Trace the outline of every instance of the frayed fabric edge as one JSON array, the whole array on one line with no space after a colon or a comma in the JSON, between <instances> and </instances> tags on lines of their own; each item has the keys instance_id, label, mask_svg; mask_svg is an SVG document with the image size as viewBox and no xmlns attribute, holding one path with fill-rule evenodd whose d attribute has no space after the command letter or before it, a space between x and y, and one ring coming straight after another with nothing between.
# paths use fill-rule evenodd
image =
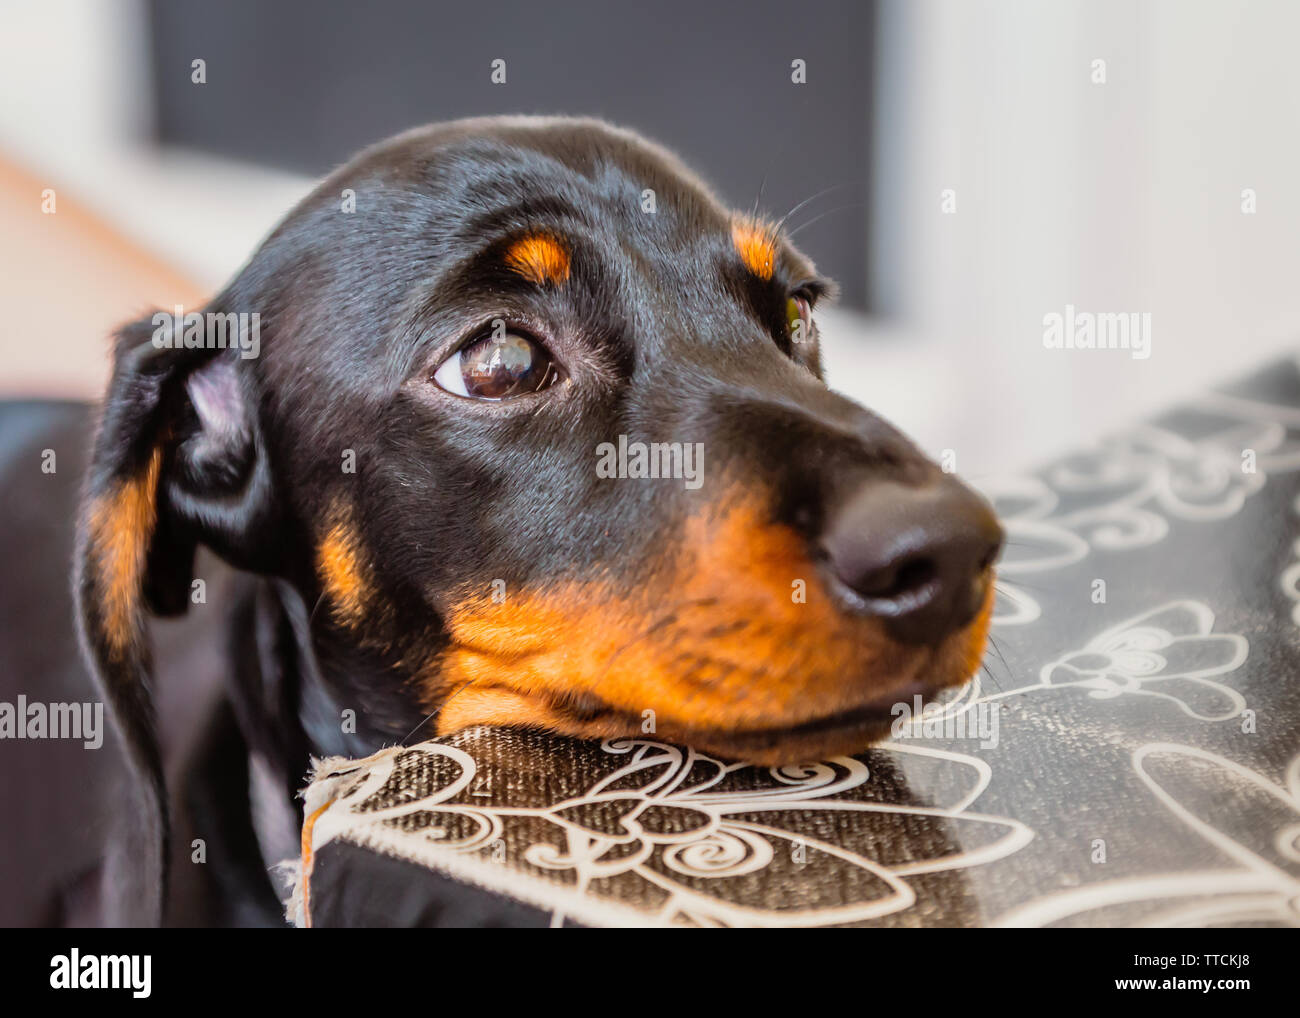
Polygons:
<instances>
[{"instance_id":1,"label":"frayed fabric edge","mask_svg":"<svg viewBox=\"0 0 1300 1018\"><path fill-rule=\"evenodd\" d=\"M367 767L374 758L353 759L337 757L313 758L306 787L298 793L304 804L304 816L299 857L282 860L273 868L291 890L288 899L284 903L286 920L298 928L310 928L310 877L316 846L313 841L314 822L340 795L344 786L358 771Z\"/></svg>"}]
</instances>

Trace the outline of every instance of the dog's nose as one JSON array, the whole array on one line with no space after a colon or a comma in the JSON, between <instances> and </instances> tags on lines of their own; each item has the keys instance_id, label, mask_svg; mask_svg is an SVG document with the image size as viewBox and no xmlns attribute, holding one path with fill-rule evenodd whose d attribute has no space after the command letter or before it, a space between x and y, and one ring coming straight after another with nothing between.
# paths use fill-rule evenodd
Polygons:
<instances>
[{"instance_id":1,"label":"dog's nose","mask_svg":"<svg viewBox=\"0 0 1300 1018\"><path fill-rule=\"evenodd\" d=\"M993 563L1001 547L1004 533L986 501L952 477L919 488L889 482L869 483L830 518L820 543L833 573L853 593L849 598L854 609L882 618L890 635L904 643L934 645L972 620L985 600Z\"/></svg>"}]
</instances>

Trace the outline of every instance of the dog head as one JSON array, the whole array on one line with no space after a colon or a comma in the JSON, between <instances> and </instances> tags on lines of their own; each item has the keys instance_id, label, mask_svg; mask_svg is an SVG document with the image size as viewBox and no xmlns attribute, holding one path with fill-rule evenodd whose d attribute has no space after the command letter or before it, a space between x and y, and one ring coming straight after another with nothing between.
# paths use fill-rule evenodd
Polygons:
<instances>
[{"instance_id":1,"label":"dog head","mask_svg":"<svg viewBox=\"0 0 1300 1018\"><path fill-rule=\"evenodd\" d=\"M814 311L831 287L771 223L727 211L672 156L629 133L593 121L513 118L456 122L411 132L369 150L326 180L279 226L235 280L205 309L236 341L216 342L214 323L152 318L122 330L82 518L79 595L86 645L132 744L150 745L142 615L184 610L195 545L205 543L238 567L278 578L312 606L311 641L335 703L364 715L375 743L398 740L429 714L440 734L478 723L537 726L585 737L641 733L774 763L857 750L887 730L892 703L966 681L983 653L1000 530L987 505L888 424L823 384ZM138 749L137 767L156 772L156 750Z\"/></svg>"}]
</instances>

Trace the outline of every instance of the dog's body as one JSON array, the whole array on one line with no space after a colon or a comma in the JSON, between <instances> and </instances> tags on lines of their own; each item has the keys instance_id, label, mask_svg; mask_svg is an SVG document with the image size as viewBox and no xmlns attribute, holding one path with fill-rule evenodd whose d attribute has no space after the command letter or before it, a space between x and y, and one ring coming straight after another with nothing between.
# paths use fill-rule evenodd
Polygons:
<instances>
[{"instance_id":1,"label":"dog's body","mask_svg":"<svg viewBox=\"0 0 1300 1018\"><path fill-rule=\"evenodd\" d=\"M208 311L261 315L260 356L179 343L149 319L123 329L79 517L77 595L86 656L118 722L138 795L121 865L103 879L120 896L114 918L147 922L161 918L168 798L184 800L222 843L219 885L204 891L227 922L274 914L270 883L256 879L297 825L293 794L312 754L356 754L477 724L532 725L586 737L638 733L651 718L658 737L773 762L855 750L887 731L891 703L966 681L982 654L1000 532L986 506L885 423L824 387L811 308L830 287L770 224L727 212L671 156L631 135L592 121L509 119L438 124L373 148L331 176L289 216ZM174 685L206 676L210 705L199 758L168 767L169 717L155 727L151 699L192 704ZM183 627L187 663L149 654L158 625ZM609 476L631 446L663 455L664 469ZM173 903L194 847L180 823L172 838ZM696 449L694 485L669 460Z\"/></svg>"}]
</instances>

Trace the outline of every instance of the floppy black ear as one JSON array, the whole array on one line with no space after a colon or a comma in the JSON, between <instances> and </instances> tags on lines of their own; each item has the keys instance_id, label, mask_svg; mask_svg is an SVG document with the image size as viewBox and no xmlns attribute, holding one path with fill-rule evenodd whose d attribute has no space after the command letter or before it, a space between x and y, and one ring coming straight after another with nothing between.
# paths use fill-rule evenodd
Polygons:
<instances>
[{"instance_id":1,"label":"floppy black ear","mask_svg":"<svg viewBox=\"0 0 1300 1018\"><path fill-rule=\"evenodd\" d=\"M74 588L83 651L122 739L137 787L124 823L123 840L106 873L110 920L123 925L157 925L163 914L168 848L167 794L151 696L151 657L145 630L145 613L175 614L188 607L195 547L202 541L242 566L251 564L269 547L274 503L265 455L253 409L252 377L238 349L176 349L165 340L169 332L152 318L122 328L116 336L114 372L102 409L79 515Z\"/></svg>"}]
</instances>

